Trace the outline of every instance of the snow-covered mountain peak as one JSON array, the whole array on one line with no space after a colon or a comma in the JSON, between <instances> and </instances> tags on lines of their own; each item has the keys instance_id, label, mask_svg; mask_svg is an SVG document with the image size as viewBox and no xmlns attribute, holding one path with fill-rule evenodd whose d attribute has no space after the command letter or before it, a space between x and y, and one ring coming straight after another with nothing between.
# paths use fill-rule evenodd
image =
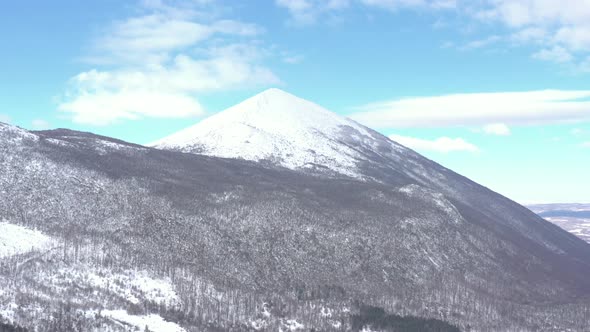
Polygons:
<instances>
[{"instance_id":1,"label":"snow-covered mountain peak","mask_svg":"<svg viewBox=\"0 0 590 332\"><path fill-rule=\"evenodd\" d=\"M256 161L266 160L278 165L293 169L326 170L358 178L363 177L357 170L358 163L363 157L355 147L362 145L383 144L383 137L351 120L330 111L314 103L298 97L279 89L274 88L265 91L208 118L195 125L152 144L154 147L228 158L237 158ZM385 144L391 147L402 148L386 139Z\"/></svg>"},{"instance_id":2,"label":"snow-covered mountain peak","mask_svg":"<svg viewBox=\"0 0 590 332\"><path fill-rule=\"evenodd\" d=\"M230 117L235 120L251 122L256 121L262 126L260 122L264 122L264 127L283 127L280 129L291 130L300 129L303 127L310 128L323 129L337 125L350 125L351 121L341 117L336 114L329 111L316 104L293 95L280 89L272 88L252 97L220 114L226 118ZM285 120L291 121L291 123L285 123Z\"/></svg>"},{"instance_id":3,"label":"snow-covered mountain peak","mask_svg":"<svg viewBox=\"0 0 590 332\"><path fill-rule=\"evenodd\" d=\"M182 145L190 143L195 134L215 126L237 124L268 132L281 132L288 135L302 134L302 131L319 131L332 130L339 126L351 126L361 128L357 123L331 112L316 104L276 88L272 88L258 94L226 110L209 117L198 124L162 140L154 145Z\"/></svg>"}]
</instances>

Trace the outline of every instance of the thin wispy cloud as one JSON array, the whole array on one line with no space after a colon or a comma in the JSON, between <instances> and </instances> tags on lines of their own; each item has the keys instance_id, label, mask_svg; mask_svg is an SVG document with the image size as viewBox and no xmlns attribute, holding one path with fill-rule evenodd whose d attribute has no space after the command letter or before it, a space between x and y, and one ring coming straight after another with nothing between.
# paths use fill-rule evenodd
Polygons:
<instances>
[{"instance_id":1,"label":"thin wispy cloud","mask_svg":"<svg viewBox=\"0 0 590 332\"><path fill-rule=\"evenodd\" d=\"M483 127L483 132L489 135L503 136L507 136L511 135L511 131L509 127L506 125L502 123L497 123L493 124L490 124Z\"/></svg>"},{"instance_id":2,"label":"thin wispy cloud","mask_svg":"<svg viewBox=\"0 0 590 332\"><path fill-rule=\"evenodd\" d=\"M475 145L466 141L461 138L456 138L442 137L432 140L418 138L399 135L389 135L390 139L407 147L415 150L422 151L445 153L456 152L477 152L481 150Z\"/></svg>"},{"instance_id":3,"label":"thin wispy cloud","mask_svg":"<svg viewBox=\"0 0 590 332\"><path fill-rule=\"evenodd\" d=\"M289 22L299 25L310 25L321 21L325 23L327 17L333 17L336 15L342 14L347 10L353 10L359 6L384 10L395 12L405 9L413 9L444 10L453 9L457 6L457 0L275 0L276 5L287 10L291 16Z\"/></svg>"},{"instance_id":4,"label":"thin wispy cloud","mask_svg":"<svg viewBox=\"0 0 590 332\"><path fill-rule=\"evenodd\" d=\"M570 133L574 136L582 136L588 134L588 131L584 129L580 128L575 128L570 131Z\"/></svg>"},{"instance_id":5,"label":"thin wispy cloud","mask_svg":"<svg viewBox=\"0 0 590 332\"><path fill-rule=\"evenodd\" d=\"M488 37L481 39L471 41L465 44L464 46L460 47L460 49L465 50L470 50L483 48L491 45L499 43L503 39L499 36L497 35L493 35Z\"/></svg>"},{"instance_id":6,"label":"thin wispy cloud","mask_svg":"<svg viewBox=\"0 0 590 332\"><path fill-rule=\"evenodd\" d=\"M351 4L351 0L274 0L277 6L287 9L291 16L290 23L297 25L307 25L316 23L319 18L326 15L333 15L336 13L348 8Z\"/></svg>"},{"instance_id":7,"label":"thin wispy cloud","mask_svg":"<svg viewBox=\"0 0 590 332\"><path fill-rule=\"evenodd\" d=\"M285 55L283 58L283 62L290 64L297 64L302 63L305 59L305 57L301 55Z\"/></svg>"},{"instance_id":8,"label":"thin wispy cloud","mask_svg":"<svg viewBox=\"0 0 590 332\"><path fill-rule=\"evenodd\" d=\"M92 42L94 52L84 59L94 67L71 78L68 90L63 97L58 110L69 115L77 123L104 125L123 120L133 120L148 117L171 118L193 117L203 115L205 111L198 98L203 94L231 89L278 83L280 79L261 61L267 54L264 46L256 38L265 32L259 25L231 19L205 15L201 6L209 2L175 2L175 7L164 1L146 1L140 9L142 14L112 23L105 31L103 35Z\"/></svg>"},{"instance_id":9,"label":"thin wispy cloud","mask_svg":"<svg viewBox=\"0 0 590 332\"><path fill-rule=\"evenodd\" d=\"M571 62L581 69L583 60L590 51L590 5L587 0L571 0L566 3L562 3L551 0L497 0L486 2L486 6L475 10L476 17L484 22L493 23L499 23L509 30L513 38L539 45L543 48L533 55L538 59L560 63Z\"/></svg>"},{"instance_id":10,"label":"thin wispy cloud","mask_svg":"<svg viewBox=\"0 0 590 332\"><path fill-rule=\"evenodd\" d=\"M350 115L352 119L371 127L381 128L429 127L476 126L486 126L491 124L518 125L534 125L590 121L590 90L579 91L545 90L542 91L486 93L460 94L426 97L405 98L368 104L358 108L359 111Z\"/></svg>"},{"instance_id":11,"label":"thin wispy cloud","mask_svg":"<svg viewBox=\"0 0 590 332\"><path fill-rule=\"evenodd\" d=\"M406 8L414 8L437 9L452 9L456 8L458 4L458 0L361 0L360 2L365 5L370 6L386 9L391 11L395 11Z\"/></svg>"},{"instance_id":12,"label":"thin wispy cloud","mask_svg":"<svg viewBox=\"0 0 590 332\"><path fill-rule=\"evenodd\" d=\"M546 61L550 61L560 63L566 63L572 61L574 58L572 54L568 50L563 47L559 46L554 46L551 48L543 49L533 54L533 58Z\"/></svg>"},{"instance_id":13,"label":"thin wispy cloud","mask_svg":"<svg viewBox=\"0 0 590 332\"><path fill-rule=\"evenodd\" d=\"M433 15L433 29L440 27L440 22L448 13L456 17L453 21L458 34L458 40L465 30L485 31L492 27L496 28L494 34L480 36L464 42L459 40L454 43L461 50L470 50L488 47L501 47L526 46L536 48L530 55L535 59L567 65L578 72L590 72L590 5L587 0L572 0L562 3L551 0L483 0L479 1L463 0L334 0L330 1L308 0L275 0L277 6L288 9L293 21L310 24L320 22L319 18L337 14L344 15L347 9L356 8L383 10L394 13L398 13L404 10L416 10L427 11ZM451 24L445 23L445 28L449 28ZM502 35L497 33L503 31Z\"/></svg>"}]
</instances>

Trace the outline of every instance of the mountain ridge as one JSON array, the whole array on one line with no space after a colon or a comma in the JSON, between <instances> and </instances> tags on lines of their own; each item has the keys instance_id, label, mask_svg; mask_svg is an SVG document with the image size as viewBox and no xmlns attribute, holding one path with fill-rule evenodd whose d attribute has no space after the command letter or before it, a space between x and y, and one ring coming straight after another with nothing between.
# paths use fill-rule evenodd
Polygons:
<instances>
[{"instance_id":1,"label":"mountain ridge","mask_svg":"<svg viewBox=\"0 0 590 332\"><path fill-rule=\"evenodd\" d=\"M362 178L283 167L277 164L155 149L86 133L63 130L32 132L8 126L0 129L0 219L37 230L61 243L60 250L39 258L37 251L7 258L9 263L32 258L35 264L23 266L17 274L0 266L0 284L8 292L0 294L0 311L13 309L1 307L10 302L25 309L11 323L31 328L33 321L42 325L34 305L48 308L47 312L87 324L113 324L91 313L104 307L113 312L142 317L157 313L189 330L265 329L289 329L291 319L305 326L327 331L354 330L351 320L361 314L364 305L376 307L382 318L410 315L444 320L465 330L506 331L560 331L567 327L579 331L590 327L584 318L590 310L590 245L542 219L521 206L405 148L398 154L372 150L392 144L368 130L374 142L347 138L352 131L339 132L333 141L349 145L368 159L355 165ZM121 300L104 302L105 297L89 294L96 303L74 302L61 281L66 274L79 283L87 269L117 271L149 270L153 280L169 280L181 301L172 306L137 305ZM64 311L65 302L75 311ZM24 285L21 292L13 285Z\"/></svg>"},{"instance_id":2,"label":"mountain ridge","mask_svg":"<svg viewBox=\"0 0 590 332\"><path fill-rule=\"evenodd\" d=\"M322 176L346 176L365 181L372 181L397 186L403 186L415 183L434 190L467 206L485 212L488 218L494 218L503 211L512 209L516 215L495 219L513 219L507 226L524 230L528 227L518 222L525 217L547 228L553 226L543 224L543 220L525 208L488 188L484 187L397 143L377 132L310 102L278 89L269 89L171 136L160 141L153 146L158 148L219 157L261 161L299 171ZM260 136L260 131L247 130L236 139L225 139L232 135L236 124L246 124L253 128L256 121L266 122L262 131L271 135ZM317 158L308 151L311 141L323 146L325 154L341 155L333 159ZM258 150L267 146L281 145L272 140L277 136L282 141L292 141L293 149ZM294 125L296 133L304 132L307 138L302 141L292 134L284 133L279 129ZM313 164L321 167L305 168L299 160L314 160ZM529 230L531 239L542 244L545 240ZM496 204L489 202L483 205L489 195L497 196ZM252 136L258 142L254 145L246 143ZM301 155L289 155L284 152L294 150ZM289 121L281 122L281 116L286 113Z\"/></svg>"}]
</instances>

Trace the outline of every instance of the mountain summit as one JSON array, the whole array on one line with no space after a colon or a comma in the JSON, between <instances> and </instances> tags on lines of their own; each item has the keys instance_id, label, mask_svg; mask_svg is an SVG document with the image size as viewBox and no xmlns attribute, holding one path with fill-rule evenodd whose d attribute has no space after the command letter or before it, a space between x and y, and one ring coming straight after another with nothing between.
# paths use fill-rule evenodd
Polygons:
<instances>
[{"instance_id":1,"label":"mountain summit","mask_svg":"<svg viewBox=\"0 0 590 332\"><path fill-rule=\"evenodd\" d=\"M357 149L359 145L370 144L374 147L385 144L387 148L400 151L404 148L369 129L349 119L336 114L316 104L276 88L272 88L250 98L241 103L208 118L193 126L154 143L153 147L227 158L235 158L256 161L264 160L291 169L297 169L330 171L357 178L364 178L358 168L359 160L365 160L366 156Z\"/></svg>"}]
</instances>

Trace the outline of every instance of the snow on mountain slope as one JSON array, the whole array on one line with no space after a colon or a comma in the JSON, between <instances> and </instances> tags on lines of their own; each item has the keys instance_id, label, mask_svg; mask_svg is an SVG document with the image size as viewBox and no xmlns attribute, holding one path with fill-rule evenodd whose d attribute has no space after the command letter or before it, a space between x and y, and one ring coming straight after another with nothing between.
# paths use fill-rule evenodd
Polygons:
<instances>
[{"instance_id":1,"label":"snow on mountain slope","mask_svg":"<svg viewBox=\"0 0 590 332\"><path fill-rule=\"evenodd\" d=\"M331 112L318 105L278 89L269 89L237 105L210 117L191 127L156 142L152 146L163 149L175 150L227 158L237 158L256 161L266 160L290 169L305 169L328 170L356 178L364 177L358 170L358 160L364 159L360 151L354 147L362 143L373 144L375 133L360 124ZM405 149L399 145L389 141L390 149ZM343 140L343 136L353 140L356 144L349 144Z\"/></svg>"},{"instance_id":2,"label":"snow on mountain slope","mask_svg":"<svg viewBox=\"0 0 590 332\"><path fill-rule=\"evenodd\" d=\"M128 330L133 331L140 331L146 329L150 331L167 332L182 332L187 331L175 323L166 321L161 316L153 314L141 316L131 315L124 310L104 310L101 314L123 324L129 325L135 327Z\"/></svg>"},{"instance_id":3,"label":"snow on mountain slope","mask_svg":"<svg viewBox=\"0 0 590 332\"><path fill-rule=\"evenodd\" d=\"M15 128L0 129L0 218L16 220L19 206L27 212L27 223L38 226L61 241L62 250L10 259L6 262L37 257L15 274L7 267L0 270L0 316L31 330L52 330L53 317L62 317L103 331L149 326L151 331L166 328L205 329L229 330L251 322L275 332L293 320L308 329L330 331L333 321L341 321L343 330L359 311L353 306L367 298L388 312L447 320L478 331L563 331L588 331L587 301L590 291L590 246L520 206L407 149L403 149L373 130L331 123L325 126L318 120L308 125L290 124L316 134L317 142L299 141L348 152L356 171L378 181L352 181L331 176L320 177L233 159L212 158L147 148L145 153L118 153L129 149L111 149L106 159L98 148L103 141L130 147L134 145L87 133L59 130L32 133L32 138L13 143L12 136L25 137L27 133ZM340 319L323 317L318 310L328 304ZM180 305L154 306L153 301L180 299ZM274 136L286 137L279 130L285 123L267 125ZM137 269L159 271L138 280ZM262 299L273 300L275 306L263 311ZM101 309L112 315L80 315ZM63 315L63 303L70 303L72 311ZM303 289L302 298L282 295L299 293ZM335 127L329 135L318 131ZM298 142L297 151L307 151ZM293 122L309 119L292 117ZM322 288L329 284L325 297Z\"/></svg>"},{"instance_id":4,"label":"snow on mountain slope","mask_svg":"<svg viewBox=\"0 0 590 332\"><path fill-rule=\"evenodd\" d=\"M551 231L544 233L545 223L531 229L529 222L531 217L538 224L539 219L521 206L495 193L395 142L373 130L329 111L315 104L278 89L269 89L239 104L206 119L195 125L152 144L156 148L220 157L260 161L312 174L349 176L357 179L400 187L413 184L426 188L439 196L426 195L435 202L440 197L446 199L451 207L457 204L466 206L482 214L477 220L481 220L485 217L495 221L490 226L501 223L521 233L538 244L556 251L555 241L564 241L558 233ZM547 236L556 237L550 240Z\"/></svg>"},{"instance_id":5,"label":"snow on mountain slope","mask_svg":"<svg viewBox=\"0 0 590 332\"><path fill-rule=\"evenodd\" d=\"M0 122L0 138L2 142L10 144L15 144L20 143L27 140L34 141L38 140L38 137L30 132L21 128Z\"/></svg>"},{"instance_id":6,"label":"snow on mountain slope","mask_svg":"<svg viewBox=\"0 0 590 332\"><path fill-rule=\"evenodd\" d=\"M0 222L0 258L21 254L35 249L40 250L45 250L50 248L56 243L53 239L46 235L38 231L32 230L28 228L4 222Z\"/></svg>"}]
</instances>

